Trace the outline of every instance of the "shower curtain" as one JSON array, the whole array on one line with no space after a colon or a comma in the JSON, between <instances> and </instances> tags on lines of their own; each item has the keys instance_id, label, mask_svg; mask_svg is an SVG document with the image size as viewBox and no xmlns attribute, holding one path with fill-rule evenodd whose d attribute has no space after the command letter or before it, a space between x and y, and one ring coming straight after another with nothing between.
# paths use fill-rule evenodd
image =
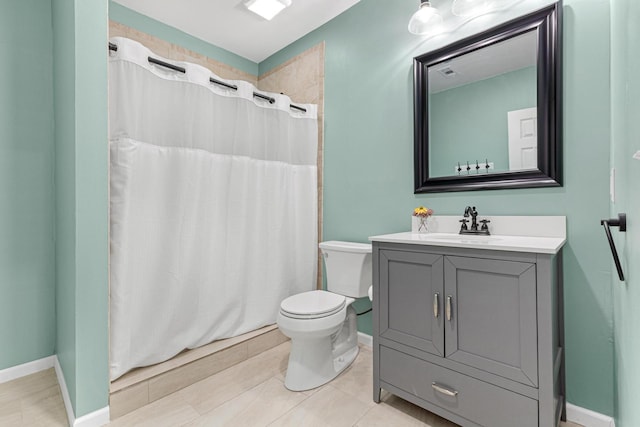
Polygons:
<instances>
[{"instance_id":1,"label":"shower curtain","mask_svg":"<svg viewBox=\"0 0 640 427\"><path fill-rule=\"evenodd\" d=\"M112 381L131 369L164 361L185 349L198 347L217 339L231 337L275 323L281 300L292 294L315 288L317 258L317 106L304 104L305 112L290 108L290 98L272 93L273 104L252 95L257 89L247 82L223 80L228 84L237 86L237 91L209 81L210 77L223 82L202 66L162 59L135 41L113 37L118 51L110 53L109 73L110 119L110 374ZM184 68L184 73L149 62L149 56Z\"/></svg>"}]
</instances>

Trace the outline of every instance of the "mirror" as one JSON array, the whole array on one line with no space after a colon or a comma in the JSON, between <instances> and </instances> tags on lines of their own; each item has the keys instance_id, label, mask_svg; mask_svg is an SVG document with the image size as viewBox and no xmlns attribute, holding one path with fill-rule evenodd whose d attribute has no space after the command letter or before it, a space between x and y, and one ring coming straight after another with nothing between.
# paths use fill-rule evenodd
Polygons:
<instances>
[{"instance_id":1,"label":"mirror","mask_svg":"<svg viewBox=\"0 0 640 427\"><path fill-rule=\"evenodd\" d=\"M560 88L561 74L559 16L559 5L556 4L440 49L414 58L415 162L415 193L554 186L560 186L560 115L561 111Z\"/></svg>"}]
</instances>

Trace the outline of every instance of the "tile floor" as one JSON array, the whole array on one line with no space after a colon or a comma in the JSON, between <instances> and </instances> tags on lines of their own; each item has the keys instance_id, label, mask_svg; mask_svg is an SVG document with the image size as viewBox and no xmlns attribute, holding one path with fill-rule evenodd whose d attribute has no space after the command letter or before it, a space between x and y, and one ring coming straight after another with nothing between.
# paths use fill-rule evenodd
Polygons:
<instances>
[{"instance_id":1,"label":"tile floor","mask_svg":"<svg viewBox=\"0 0 640 427\"><path fill-rule=\"evenodd\" d=\"M135 369L110 384L110 413L112 418L117 418L159 399L164 397L259 354L289 340L278 329L276 324L235 337L217 341L201 347L183 352L168 361L144 368Z\"/></svg>"},{"instance_id":2,"label":"tile floor","mask_svg":"<svg viewBox=\"0 0 640 427\"><path fill-rule=\"evenodd\" d=\"M383 391L383 403L375 404L372 400L372 354L370 348L364 346L354 364L332 382L315 390L295 393L285 389L283 383L290 344L287 342L230 368L134 411L111 422L108 426L171 426L231 426L235 427L282 426L356 426L363 427L386 426L400 427L409 426L454 427L454 424ZM0 426L52 426L65 425L65 411L53 371L49 370L0 385ZM569 423L562 427L578 427Z\"/></svg>"},{"instance_id":3,"label":"tile floor","mask_svg":"<svg viewBox=\"0 0 640 427\"><path fill-rule=\"evenodd\" d=\"M0 384L0 426L14 427L25 426L38 426L47 427L68 426L67 418L64 405L54 368L46 370L8 382Z\"/></svg>"}]
</instances>

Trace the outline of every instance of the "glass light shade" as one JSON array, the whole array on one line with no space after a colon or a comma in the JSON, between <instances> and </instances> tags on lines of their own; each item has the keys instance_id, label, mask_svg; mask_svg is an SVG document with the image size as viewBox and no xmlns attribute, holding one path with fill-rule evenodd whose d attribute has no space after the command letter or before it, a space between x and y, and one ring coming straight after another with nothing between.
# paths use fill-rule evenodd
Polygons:
<instances>
[{"instance_id":1,"label":"glass light shade","mask_svg":"<svg viewBox=\"0 0 640 427\"><path fill-rule=\"evenodd\" d=\"M279 13L287 7L291 5L291 0L250 0L245 3L246 7L251 11L259 15L265 19L270 20Z\"/></svg>"},{"instance_id":2,"label":"glass light shade","mask_svg":"<svg viewBox=\"0 0 640 427\"><path fill-rule=\"evenodd\" d=\"M477 16L490 11L491 7L491 1L487 0L454 0L452 6L451 11L453 15L461 17L470 17Z\"/></svg>"},{"instance_id":3,"label":"glass light shade","mask_svg":"<svg viewBox=\"0 0 640 427\"><path fill-rule=\"evenodd\" d=\"M442 18L438 12L428 1L423 1L418 10L412 16L409 22L408 29L411 34L422 35L435 31L442 23Z\"/></svg>"}]
</instances>

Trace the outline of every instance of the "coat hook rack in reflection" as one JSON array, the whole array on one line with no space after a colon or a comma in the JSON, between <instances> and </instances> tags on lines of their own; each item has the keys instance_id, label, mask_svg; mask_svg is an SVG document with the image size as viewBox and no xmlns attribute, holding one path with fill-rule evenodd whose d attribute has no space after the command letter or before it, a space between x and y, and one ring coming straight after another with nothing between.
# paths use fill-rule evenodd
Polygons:
<instances>
[{"instance_id":1,"label":"coat hook rack in reflection","mask_svg":"<svg viewBox=\"0 0 640 427\"><path fill-rule=\"evenodd\" d=\"M627 222L625 213L619 213L618 218L606 219L601 220L601 225L603 225L610 247L614 261L620 281L625 281L624 275L616 247L611 234L610 227L619 227L619 232L626 232L626 228Z\"/></svg>"},{"instance_id":2,"label":"coat hook rack in reflection","mask_svg":"<svg viewBox=\"0 0 640 427\"><path fill-rule=\"evenodd\" d=\"M454 167L454 173L458 175L475 175L483 173L490 173L490 170L494 170L494 163L488 161L488 159L483 160L478 160L458 162Z\"/></svg>"}]
</instances>

